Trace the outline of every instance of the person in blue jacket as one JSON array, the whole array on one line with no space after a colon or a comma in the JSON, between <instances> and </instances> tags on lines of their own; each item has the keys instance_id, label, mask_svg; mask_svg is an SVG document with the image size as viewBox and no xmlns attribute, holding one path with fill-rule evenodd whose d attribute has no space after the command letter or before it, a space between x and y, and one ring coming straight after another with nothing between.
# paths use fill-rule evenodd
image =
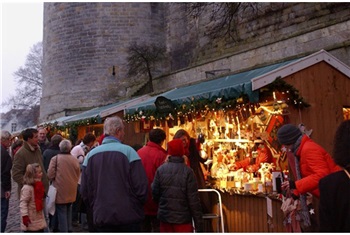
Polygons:
<instances>
[{"instance_id":1,"label":"person in blue jacket","mask_svg":"<svg viewBox=\"0 0 350 235\"><path fill-rule=\"evenodd\" d=\"M91 150L86 157L83 163L81 183L81 194L88 211L88 220L92 221L94 232L139 232L141 229L141 224L144 218L144 211L143 207L147 197L148 189L148 182L146 174L140 158L136 151L131 147L122 143L125 134L123 120L118 117L110 117L105 120L104 125L104 131L105 137L101 145Z\"/></svg>"}]
</instances>

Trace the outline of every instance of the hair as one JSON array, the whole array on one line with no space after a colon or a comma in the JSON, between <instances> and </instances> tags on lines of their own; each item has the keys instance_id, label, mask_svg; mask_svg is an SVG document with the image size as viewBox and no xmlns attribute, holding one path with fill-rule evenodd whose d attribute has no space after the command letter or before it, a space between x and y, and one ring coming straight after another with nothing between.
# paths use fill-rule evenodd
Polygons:
<instances>
[{"instance_id":1,"label":"hair","mask_svg":"<svg viewBox=\"0 0 350 235\"><path fill-rule=\"evenodd\" d=\"M89 133L86 134L83 139L83 143L86 145L92 142L95 142L96 138L97 137L93 134L89 132Z\"/></svg>"},{"instance_id":2,"label":"hair","mask_svg":"<svg viewBox=\"0 0 350 235\"><path fill-rule=\"evenodd\" d=\"M50 142L50 146L48 147L57 147L57 148L59 147L59 143L64 139L61 135L57 134L53 135Z\"/></svg>"},{"instance_id":3,"label":"hair","mask_svg":"<svg viewBox=\"0 0 350 235\"><path fill-rule=\"evenodd\" d=\"M350 145L349 147L350 139L350 120L346 120L341 123L337 129L335 135L334 139L333 154L332 158L336 164L344 168L350 169Z\"/></svg>"},{"instance_id":4,"label":"hair","mask_svg":"<svg viewBox=\"0 0 350 235\"><path fill-rule=\"evenodd\" d=\"M107 135L115 136L118 130L124 129L124 125L122 119L120 117L114 116L116 117L112 117L106 118L106 119L104 123L104 134Z\"/></svg>"},{"instance_id":5,"label":"hair","mask_svg":"<svg viewBox=\"0 0 350 235\"><path fill-rule=\"evenodd\" d=\"M131 147L136 151L137 151L143 147L141 144L135 144Z\"/></svg>"},{"instance_id":6,"label":"hair","mask_svg":"<svg viewBox=\"0 0 350 235\"><path fill-rule=\"evenodd\" d=\"M63 139L59 144L60 152L63 153L70 153L71 149L72 149L72 145L71 141L67 139Z\"/></svg>"},{"instance_id":7,"label":"hair","mask_svg":"<svg viewBox=\"0 0 350 235\"><path fill-rule=\"evenodd\" d=\"M1 130L1 141L11 140L9 139L11 139L11 135L9 131L5 130Z\"/></svg>"},{"instance_id":8,"label":"hair","mask_svg":"<svg viewBox=\"0 0 350 235\"><path fill-rule=\"evenodd\" d=\"M173 139L177 139L183 137L181 136L185 136L189 139L187 140L190 140L190 136L187 131L186 131L183 129L179 129L175 134L173 138Z\"/></svg>"},{"instance_id":9,"label":"hair","mask_svg":"<svg viewBox=\"0 0 350 235\"><path fill-rule=\"evenodd\" d=\"M45 127L39 127L37 128L38 132L41 130L45 130L46 134L47 132L47 131Z\"/></svg>"},{"instance_id":10,"label":"hair","mask_svg":"<svg viewBox=\"0 0 350 235\"><path fill-rule=\"evenodd\" d=\"M34 134L38 133L38 130L34 128L28 128L24 130L23 130L21 134L23 138L24 141L26 141L30 138L33 138L34 136Z\"/></svg>"},{"instance_id":11,"label":"hair","mask_svg":"<svg viewBox=\"0 0 350 235\"><path fill-rule=\"evenodd\" d=\"M32 164L28 164L26 168L26 171L23 178L23 184L32 185L35 183L35 178L37 171L38 168L41 168L39 164L38 163L34 163Z\"/></svg>"},{"instance_id":12,"label":"hair","mask_svg":"<svg viewBox=\"0 0 350 235\"><path fill-rule=\"evenodd\" d=\"M157 144L161 144L166 138L166 134L165 134L164 130L158 128L156 129L152 129L149 133L149 137L150 141L151 141Z\"/></svg>"},{"instance_id":13,"label":"hair","mask_svg":"<svg viewBox=\"0 0 350 235\"><path fill-rule=\"evenodd\" d=\"M16 141L12 143L11 148L13 150L14 150L19 147L23 145L23 140L19 139L16 140Z\"/></svg>"}]
</instances>

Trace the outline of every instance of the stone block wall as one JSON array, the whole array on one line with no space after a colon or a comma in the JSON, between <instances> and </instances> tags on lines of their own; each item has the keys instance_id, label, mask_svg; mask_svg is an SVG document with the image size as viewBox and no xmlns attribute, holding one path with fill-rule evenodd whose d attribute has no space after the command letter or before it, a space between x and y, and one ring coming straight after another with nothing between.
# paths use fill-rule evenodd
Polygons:
<instances>
[{"instance_id":1,"label":"stone block wall","mask_svg":"<svg viewBox=\"0 0 350 235\"><path fill-rule=\"evenodd\" d=\"M127 68L126 64L127 48L132 42L153 42L164 43L163 24L163 4L155 3L44 3L44 36L43 40L44 54L43 77L43 95L41 101L41 109L40 116L42 120L49 120L64 113L82 110L115 102L125 95L128 83L132 84L136 81L126 78ZM112 75L113 65L115 69L115 76Z\"/></svg>"},{"instance_id":2,"label":"stone block wall","mask_svg":"<svg viewBox=\"0 0 350 235\"><path fill-rule=\"evenodd\" d=\"M307 55L322 49L326 50L345 63L350 66L350 24L349 3L259 3L255 9L247 8L236 21L237 40L233 41L226 38L210 39L206 34L206 28L210 20L207 14L195 19L190 17L186 12L188 4L178 3L44 3L44 39L43 94L40 115L41 120L48 120L65 114L111 103L132 95L131 91L145 82L140 78L126 78L127 66L127 47L132 41L154 43L166 46L168 57L157 71L158 76L154 81L155 93L184 85L206 80L206 72L220 70L233 73ZM115 66L116 75L112 76L112 66Z\"/></svg>"}]
</instances>

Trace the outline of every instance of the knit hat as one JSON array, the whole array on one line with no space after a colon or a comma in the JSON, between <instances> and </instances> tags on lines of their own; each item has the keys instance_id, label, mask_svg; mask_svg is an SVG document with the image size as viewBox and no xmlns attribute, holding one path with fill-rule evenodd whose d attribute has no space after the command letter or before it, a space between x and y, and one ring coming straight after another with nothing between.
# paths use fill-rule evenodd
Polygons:
<instances>
[{"instance_id":1,"label":"knit hat","mask_svg":"<svg viewBox=\"0 0 350 235\"><path fill-rule=\"evenodd\" d=\"M280 144L287 145L294 144L302 134L302 133L298 127L294 125L290 124L286 124L279 128L279 130L277 132L278 142L279 140Z\"/></svg>"},{"instance_id":2,"label":"knit hat","mask_svg":"<svg viewBox=\"0 0 350 235\"><path fill-rule=\"evenodd\" d=\"M167 151L169 155L174 156L180 156L182 157L185 153L185 151L182 140L180 139L173 139L173 140L168 142L167 147L168 147Z\"/></svg>"}]
</instances>

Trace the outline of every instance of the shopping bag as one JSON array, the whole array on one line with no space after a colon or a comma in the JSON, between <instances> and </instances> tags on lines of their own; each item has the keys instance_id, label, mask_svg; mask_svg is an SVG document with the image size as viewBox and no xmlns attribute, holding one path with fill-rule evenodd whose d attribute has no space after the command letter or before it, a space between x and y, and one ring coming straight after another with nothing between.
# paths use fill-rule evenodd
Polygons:
<instances>
[{"instance_id":1,"label":"shopping bag","mask_svg":"<svg viewBox=\"0 0 350 235\"><path fill-rule=\"evenodd\" d=\"M55 211L55 202L56 198L57 190L53 185L54 184L50 184L48 192L46 199L46 209L49 214L54 215Z\"/></svg>"}]
</instances>

